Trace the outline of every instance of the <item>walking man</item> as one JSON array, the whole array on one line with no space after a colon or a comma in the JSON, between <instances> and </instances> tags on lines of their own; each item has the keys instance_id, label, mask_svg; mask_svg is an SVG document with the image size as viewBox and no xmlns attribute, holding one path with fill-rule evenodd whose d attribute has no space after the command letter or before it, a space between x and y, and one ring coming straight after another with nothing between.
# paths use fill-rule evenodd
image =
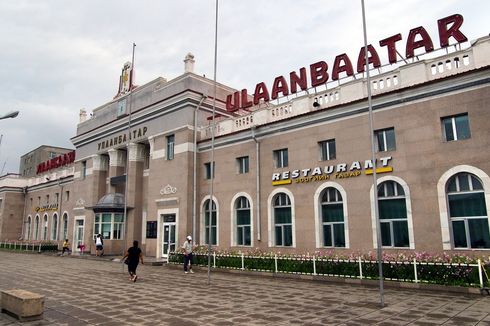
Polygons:
<instances>
[{"instance_id":1,"label":"walking man","mask_svg":"<svg viewBox=\"0 0 490 326\"><path fill-rule=\"evenodd\" d=\"M192 253L193 248L192 241L192 236L188 235L182 247L184 250L184 273L187 274L188 272L193 273L192 269L192 265L193 251Z\"/></svg>"}]
</instances>

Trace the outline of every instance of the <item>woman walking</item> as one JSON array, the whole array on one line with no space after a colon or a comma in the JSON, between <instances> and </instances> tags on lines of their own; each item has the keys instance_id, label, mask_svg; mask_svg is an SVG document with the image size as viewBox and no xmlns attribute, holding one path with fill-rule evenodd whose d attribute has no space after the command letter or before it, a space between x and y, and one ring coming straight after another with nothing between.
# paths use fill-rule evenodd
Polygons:
<instances>
[{"instance_id":1,"label":"woman walking","mask_svg":"<svg viewBox=\"0 0 490 326\"><path fill-rule=\"evenodd\" d=\"M133 247L130 247L127 251L123 258L123 260L127 259L128 268L128 272L130 276L129 280L135 282L136 282L137 279L136 270L140 260L142 265L143 263L144 265L143 259L143 255L141 250L138 246L138 241L134 239L133 243Z\"/></svg>"}]
</instances>

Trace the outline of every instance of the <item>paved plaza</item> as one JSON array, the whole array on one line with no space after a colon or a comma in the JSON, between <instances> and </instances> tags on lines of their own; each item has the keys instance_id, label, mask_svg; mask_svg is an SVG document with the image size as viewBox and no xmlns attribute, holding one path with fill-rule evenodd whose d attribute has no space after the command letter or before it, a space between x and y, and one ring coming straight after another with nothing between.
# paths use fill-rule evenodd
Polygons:
<instances>
[{"instance_id":1,"label":"paved plaza","mask_svg":"<svg viewBox=\"0 0 490 326\"><path fill-rule=\"evenodd\" d=\"M0 325L232 325L459 325L490 325L490 296L385 288L385 307L380 309L378 288L374 287L267 277L247 276L228 273L212 272L210 286L208 282L207 270L196 270L196 274L184 274L181 269L165 266L140 265L138 269L139 278L136 283L129 282L123 264L104 258L89 258L63 257L40 254L23 254L0 251L0 290L18 288L45 295L44 316L42 320L21 323L5 313L0 314Z\"/></svg>"}]
</instances>

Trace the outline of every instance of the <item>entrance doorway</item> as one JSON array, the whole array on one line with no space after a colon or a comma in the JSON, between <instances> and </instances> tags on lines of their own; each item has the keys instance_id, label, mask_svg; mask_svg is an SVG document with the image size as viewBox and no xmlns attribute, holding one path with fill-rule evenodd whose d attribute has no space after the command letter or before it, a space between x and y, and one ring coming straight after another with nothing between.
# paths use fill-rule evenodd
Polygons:
<instances>
[{"instance_id":1,"label":"entrance doorway","mask_svg":"<svg viewBox=\"0 0 490 326\"><path fill-rule=\"evenodd\" d=\"M84 219L76 219L75 222L75 228L73 244L75 247L76 248L80 248L80 245L84 245L84 240L83 242L84 236Z\"/></svg>"},{"instance_id":2,"label":"entrance doorway","mask_svg":"<svg viewBox=\"0 0 490 326\"><path fill-rule=\"evenodd\" d=\"M169 252L174 252L176 249L176 242L175 244L176 236L176 214L162 214L163 221L163 225L162 234L163 234L162 241L162 257L167 258Z\"/></svg>"}]
</instances>

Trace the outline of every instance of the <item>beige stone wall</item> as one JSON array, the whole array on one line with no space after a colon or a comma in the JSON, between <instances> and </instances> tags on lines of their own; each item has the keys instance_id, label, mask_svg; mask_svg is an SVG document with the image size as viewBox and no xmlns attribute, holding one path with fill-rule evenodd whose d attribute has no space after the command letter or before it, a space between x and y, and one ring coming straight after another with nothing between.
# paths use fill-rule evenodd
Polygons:
<instances>
[{"instance_id":1,"label":"beige stone wall","mask_svg":"<svg viewBox=\"0 0 490 326\"><path fill-rule=\"evenodd\" d=\"M412 249L419 251L442 251L440 212L437 189L437 184L442 175L451 168L463 164L473 166L490 175L490 164L487 152L490 140L490 129L485 126L490 117L487 104L490 99L490 87L485 87L461 92L435 96L419 101L389 107L374 112L374 129L395 128L396 140L396 151L377 153L377 157L391 156L390 166L394 167L391 173L378 174L378 178L398 178L408 186L412 211L414 245ZM356 161L363 161L371 158L371 152L367 114L359 114L342 119L334 120L309 127L282 132L260 138L261 194L261 243L257 242L254 234L254 246L266 250L270 249L285 252L312 252L318 249L315 242L315 209L314 194L325 181L321 181L273 187L271 183L272 173ZM255 206L255 142L249 141L215 148L215 157L217 173L214 183L214 195L217 199L219 212L219 247L228 248L232 243L231 225L233 216L231 200L236 193L243 192L251 195ZM338 250L348 252L374 250L370 191L373 183L372 176L362 175L343 179L330 179L345 190L348 209L349 236L350 244L349 248ZM269 195L279 187L289 190L294 197L295 226L296 248L269 248L268 219ZM471 139L452 142L443 141L440 118L465 112L469 114ZM199 154L198 166L200 185L198 204L209 194L209 180L204 180L204 163L210 161L211 153L207 151ZM336 138L337 160L319 162L318 141ZM278 169L273 167L273 150L288 148L289 164L288 168ZM250 155L250 173L246 175L236 175L235 158ZM217 138L217 144L225 138Z\"/></svg>"}]
</instances>

